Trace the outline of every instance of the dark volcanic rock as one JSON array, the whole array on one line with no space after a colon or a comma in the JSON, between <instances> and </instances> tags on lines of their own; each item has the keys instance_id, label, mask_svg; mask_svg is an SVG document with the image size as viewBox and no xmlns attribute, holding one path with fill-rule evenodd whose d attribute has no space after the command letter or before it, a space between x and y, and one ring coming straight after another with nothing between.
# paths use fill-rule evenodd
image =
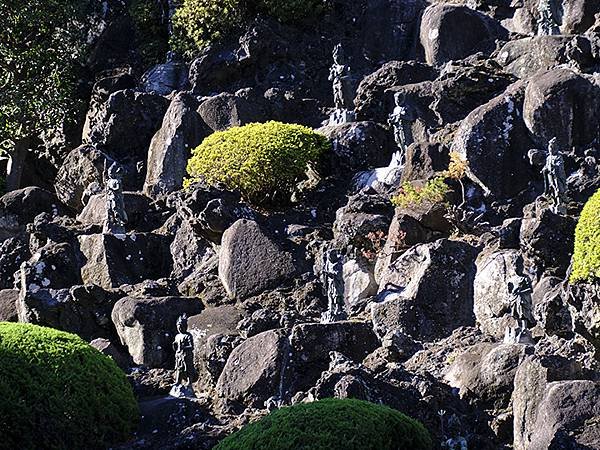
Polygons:
<instances>
[{"instance_id":1,"label":"dark volcanic rock","mask_svg":"<svg viewBox=\"0 0 600 450\"><path fill-rule=\"evenodd\" d=\"M265 99L256 95L253 90L241 90L234 94L224 93L211 97L203 101L198 108L198 112L202 119L211 130L216 131L222 131L235 126L239 126L254 122L263 122L268 119L267 106Z\"/></svg>"},{"instance_id":2,"label":"dark volcanic rock","mask_svg":"<svg viewBox=\"0 0 600 450\"><path fill-rule=\"evenodd\" d=\"M141 83L141 87L146 92L166 96L175 91L184 91L188 84L188 69L187 65L183 63L170 61L164 64L159 64L151 68L142 76Z\"/></svg>"},{"instance_id":3,"label":"dark volcanic rock","mask_svg":"<svg viewBox=\"0 0 600 450\"><path fill-rule=\"evenodd\" d=\"M199 299L184 297L139 298L125 297L117 302L112 311L112 319L122 344L127 347L134 363L151 368L166 367L173 367L174 361L174 351L172 347L173 340L176 333L176 320L185 313L188 317L200 313L203 309L203 305Z\"/></svg>"},{"instance_id":4,"label":"dark volcanic rock","mask_svg":"<svg viewBox=\"0 0 600 450\"><path fill-rule=\"evenodd\" d=\"M17 302L19 294L19 290L9 289L0 290L0 322L18 322Z\"/></svg>"}]
</instances>

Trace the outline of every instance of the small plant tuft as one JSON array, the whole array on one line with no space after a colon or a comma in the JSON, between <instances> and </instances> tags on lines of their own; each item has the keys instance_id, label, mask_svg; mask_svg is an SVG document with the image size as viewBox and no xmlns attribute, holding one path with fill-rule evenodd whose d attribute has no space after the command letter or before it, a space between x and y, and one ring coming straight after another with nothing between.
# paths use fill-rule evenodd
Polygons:
<instances>
[{"instance_id":1,"label":"small plant tuft","mask_svg":"<svg viewBox=\"0 0 600 450\"><path fill-rule=\"evenodd\" d=\"M446 183L444 177L440 176L428 181L423 187L415 187L412 183L408 182L403 183L398 193L390 199L395 206L404 208L420 206L426 203L436 204L445 202L450 189Z\"/></svg>"}]
</instances>

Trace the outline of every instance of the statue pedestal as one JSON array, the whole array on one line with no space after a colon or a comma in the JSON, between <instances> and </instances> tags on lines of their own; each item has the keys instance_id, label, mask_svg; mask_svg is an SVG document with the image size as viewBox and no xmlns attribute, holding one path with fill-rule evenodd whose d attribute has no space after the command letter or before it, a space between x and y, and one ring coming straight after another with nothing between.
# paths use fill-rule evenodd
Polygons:
<instances>
[{"instance_id":1,"label":"statue pedestal","mask_svg":"<svg viewBox=\"0 0 600 450\"><path fill-rule=\"evenodd\" d=\"M519 327L506 327L505 334L503 342L506 344L512 344L533 345L535 344L531 332L527 329L522 329Z\"/></svg>"},{"instance_id":2,"label":"statue pedestal","mask_svg":"<svg viewBox=\"0 0 600 450\"><path fill-rule=\"evenodd\" d=\"M172 387L169 393L170 397L183 398L197 398L191 386L187 386L180 384L176 384L172 386Z\"/></svg>"},{"instance_id":3,"label":"statue pedestal","mask_svg":"<svg viewBox=\"0 0 600 450\"><path fill-rule=\"evenodd\" d=\"M354 111L350 111L345 109L339 110L341 109L336 109L330 116L328 126L335 126L356 121L356 115Z\"/></svg>"}]
</instances>

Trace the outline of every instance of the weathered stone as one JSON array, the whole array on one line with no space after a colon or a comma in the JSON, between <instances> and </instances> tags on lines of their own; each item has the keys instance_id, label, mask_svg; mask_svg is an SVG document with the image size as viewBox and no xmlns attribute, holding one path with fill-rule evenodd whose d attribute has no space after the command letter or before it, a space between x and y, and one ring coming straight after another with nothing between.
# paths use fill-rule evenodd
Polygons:
<instances>
[{"instance_id":1,"label":"weathered stone","mask_svg":"<svg viewBox=\"0 0 600 450\"><path fill-rule=\"evenodd\" d=\"M380 336L397 329L418 340L429 340L442 338L450 335L455 328L474 324L473 307L473 282L475 275L475 264L476 250L468 244L444 239L414 247L404 253L383 270L379 282L379 292L388 292L383 302L374 304L372 310L374 328Z\"/></svg>"},{"instance_id":2,"label":"weathered stone","mask_svg":"<svg viewBox=\"0 0 600 450\"><path fill-rule=\"evenodd\" d=\"M215 256L215 252L210 243L200 236L196 234L189 221L185 220L181 224L177 231L171 244L170 249L173 260L173 270L171 276L178 281L182 281L200 267L204 265Z\"/></svg>"},{"instance_id":3,"label":"weathered stone","mask_svg":"<svg viewBox=\"0 0 600 450\"><path fill-rule=\"evenodd\" d=\"M506 39L508 33L500 24L489 17L479 12L463 6L457 6L446 4L430 5L424 12L421 23L420 40L425 50L425 55L427 63L435 65L440 65L455 59L461 59L482 50L489 50L494 48L494 40L499 39Z\"/></svg>"},{"instance_id":4,"label":"weathered stone","mask_svg":"<svg viewBox=\"0 0 600 450\"><path fill-rule=\"evenodd\" d=\"M206 133L201 124L201 120L197 110L198 104L195 98L188 94L180 93L173 98L163 120L161 129L153 136L149 149L146 178L144 186L144 191L147 195L152 196L169 193L181 189L186 172L187 163L192 149L199 145Z\"/></svg>"},{"instance_id":5,"label":"weathered stone","mask_svg":"<svg viewBox=\"0 0 600 450\"><path fill-rule=\"evenodd\" d=\"M263 408L266 400L278 394L285 353L289 352L287 337L281 330L270 330L250 338L234 349L227 361L217 383L217 390L219 397L242 403L243 405Z\"/></svg>"},{"instance_id":6,"label":"weathered stone","mask_svg":"<svg viewBox=\"0 0 600 450\"><path fill-rule=\"evenodd\" d=\"M532 79L527 86L523 106L523 118L527 127L534 136L539 146L546 148L549 141L553 138L557 138L559 148L568 151L573 147L587 146L598 136L598 130L600 123L600 89L592 80L569 69L560 68L552 70Z\"/></svg>"},{"instance_id":7,"label":"weathered stone","mask_svg":"<svg viewBox=\"0 0 600 450\"><path fill-rule=\"evenodd\" d=\"M343 267L344 289L344 295L345 301L350 307L354 306L376 294L378 287L371 269L363 262L353 259L344 263Z\"/></svg>"},{"instance_id":8,"label":"weathered stone","mask_svg":"<svg viewBox=\"0 0 600 450\"><path fill-rule=\"evenodd\" d=\"M17 302L19 294L19 290L9 289L2 289L0 292L0 322L17 322L18 320Z\"/></svg>"},{"instance_id":9,"label":"weathered stone","mask_svg":"<svg viewBox=\"0 0 600 450\"><path fill-rule=\"evenodd\" d=\"M267 106L264 98L258 96L252 91L241 90L234 94L224 93L211 97L203 101L198 108L198 112L202 119L211 130L216 131L222 131L234 126L239 126L255 122L264 122L269 118L267 112Z\"/></svg>"},{"instance_id":10,"label":"weathered stone","mask_svg":"<svg viewBox=\"0 0 600 450\"><path fill-rule=\"evenodd\" d=\"M142 76L141 83L141 87L145 92L164 96L168 96L175 91L184 91L188 84L188 68L185 63L175 62L168 62L164 64L159 64L151 68Z\"/></svg>"},{"instance_id":11,"label":"weathered stone","mask_svg":"<svg viewBox=\"0 0 600 450\"><path fill-rule=\"evenodd\" d=\"M483 332L492 336L499 340L503 337L506 327L512 324L510 315L511 301L511 295L508 290L508 281L523 270L523 260L519 251L515 250L501 250L497 251L484 251L478 257L476 262L477 268L477 273L474 280L474 312L477 323Z\"/></svg>"},{"instance_id":12,"label":"weathered stone","mask_svg":"<svg viewBox=\"0 0 600 450\"><path fill-rule=\"evenodd\" d=\"M595 21L595 15L600 13L600 4L593 0L572 0L563 3L563 8L562 24L560 28L563 34L580 34L584 32L594 25Z\"/></svg>"},{"instance_id":13,"label":"weathered stone","mask_svg":"<svg viewBox=\"0 0 600 450\"><path fill-rule=\"evenodd\" d=\"M164 236L144 233L119 236L105 234L98 234L79 237L81 251L86 261L80 273L85 284L95 284L104 288L108 289L126 284L132 284L149 279L158 279L168 276L171 270L171 259L167 241Z\"/></svg>"},{"instance_id":14,"label":"weathered stone","mask_svg":"<svg viewBox=\"0 0 600 450\"><path fill-rule=\"evenodd\" d=\"M15 273L19 270L22 263L26 261L32 256L29 248L28 235L22 234L16 237L7 239L0 243L0 288L5 289L13 288L15 283Z\"/></svg>"},{"instance_id":15,"label":"weathered stone","mask_svg":"<svg viewBox=\"0 0 600 450\"><path fill-rule=\"evenodd\" d=\"M219 257L219 276L228 294L232 297L238 299L244 299L278 286L293 276L296 272L296 268L292 254L284 250L254 221L242 219L234 223L224 234Z\"/></svg>"},{"instance_id":16,"label":"weathered stone","mask_svg":"<svg viewBox=\"0 0 600 450\"><path fill-rule=\"evenodd\" d=\"M174 361L173 339L176 333L176 321L183 314L190 316L200 313L203 309L203 305L198 298L180 297L165 297L155 298L151 297L139 298L125 297L117 302L112 311L112 319L122 344L127 347L134 363L153 368L164 367L173 367Z\"/></svg>"},{"instance_id":17,"label":"weathered stone","mask_svg":"<svg viewBox=\"0 0 600 450\"><path fill-rule=\"evenodd\" d=\"M97 338L90 342L90 345L105 355L110 357L122 370L127 371L131 363L131 359L129 355L124 352L118 347L109 340L105 338Z\"/></svg>"},{"instance_id":18,"label":"weathered stone","mask_svg":"<svg viewBox=\"0 0 600 450\"><path fill-rule=\"evenodd\" d=\"M83 145L71 151L61 166L55 180L55 190L58 197L64 203L77 210L81 210L85 206L82 200L84 192L91 183L97 183L101 187L104 183L104 171L107 164L110 165L113 161L108 156L94 147L89 145Z\"/></svg>"},{"instance_id":19,"label":"weathered stone","mask_svg":"<svg viewBox=\"0 0 600 450\"><path fill-rule=\"evenodd\" d=\"M26 263L21 266L20 272L20 278L27 280L34 285L28 285L27 289L33 290L41 288L52 289L59 289L68 288L77 284L81 284L81 280L80 271L82 262L78 250L68 243L62 243L58 244L51 242L38 250Z\"/></svg>"},{"instance_id":20,"label":"weathered stone","mask_svg":"<svg viewBox=\"0 0 600 450\"><path fill-rule=\"evenodd\" d=\"M423 143L415 143L407 148L406 162L402 174L402 182L430 179L435 173L448 169L449 157L447 148L439 144Z\"/></svg>"}]
</instances>

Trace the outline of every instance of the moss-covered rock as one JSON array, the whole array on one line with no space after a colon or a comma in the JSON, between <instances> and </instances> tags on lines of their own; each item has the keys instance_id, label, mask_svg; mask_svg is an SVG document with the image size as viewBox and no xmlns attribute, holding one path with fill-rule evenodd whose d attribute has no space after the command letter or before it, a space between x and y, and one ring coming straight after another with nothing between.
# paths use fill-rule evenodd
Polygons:
<instances>
[{"instance_id":1,"label":"moss-covered rock","mask_svg":"<svg viewBox=\"0 0 600 450\"><path fill-rule=\"evenodd\" d=\"M255 423L248 425L241 430L229 436L216 446L214 450L250 450L258 449L281 450L301 449L324 450L423 450L432 449L432 441L426 429L417 421L391 408L363 401L350 399L326 399L320 401L279 409Z\"/></svg>"},{"instance_id":2,"label":"moss-covered rock","mask_svg":"<svg viewBox=\"0 0 600 450\"><path fill-rule=\"evenodd\" d=\"M575 231L575 246L573 258L573 265L570 280L571 283L584 282L589 282L600 279L600 189L587 202L582 212Z\"/></svg>"},{"instance_id":3,"label":"moss-covered rock","mask_svg":"<svg viewBox=\"0 0 600 450\"><path fill-rule=\"evenodd\" d=\"M111 359L105 356L75 335L48 328L28 324L0 323L0 448L11 449L45 448L50 449L98 449L127 440L130 436L138 419L138 407L131 388L124 374Z\"/></svg>"},{"instance_id":4,"label":"moss-covered rock","mask_svg":"<svg viewBox=\"0 0 600 450\"><path fill-rule=\"evenodd\" d=\"M296 183L304 176L308 164L318 162L320 156L330 148L330 144L325 137L304 126L271 121L266 123L254 123L220 132L216 132L205 139L200 146L193 150L187 169L190 178L187 184L203 179L209 183L222 183L230 189L237 189L247 199L255 203L264 203L289 196Z\"/></svg>"}]
</instances>

